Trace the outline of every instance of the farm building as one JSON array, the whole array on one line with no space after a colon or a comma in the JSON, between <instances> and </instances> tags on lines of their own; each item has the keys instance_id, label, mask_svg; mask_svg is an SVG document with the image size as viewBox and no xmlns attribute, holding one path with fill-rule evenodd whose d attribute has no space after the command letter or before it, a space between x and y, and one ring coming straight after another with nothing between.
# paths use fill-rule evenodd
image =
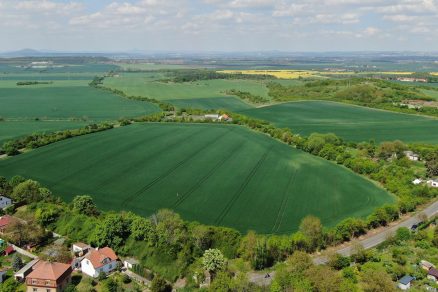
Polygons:
<instances>
[{"instance_id":1,"label":"farm building","mask_svg":"<svg viewBox=\"0 0 438 292\"><path fill-rule=\"evenodd\" d=\"M400 279L397 286L402 290L406 290L410 289L411 283L415 278L411 276L407 275L406 275Z\"/></svg>"},{"instance_id":2,"label":"farm building","mask_svg":"<svg viewBox=\"0 0 438 292\"><path fill-rule=\"evenodd\" d=\"M110 247L106 247L101 249L91 249L84 258L81 262L81 268L82 272L92 277L96 277L102 272L107 274L111 272L117 268L118 258L114 251Z\"/></svg>"},{"instance_id":3,"label":"farm building","mask_svg":"<svg viewBox=\"0 0 438 292\"><path fill-rule=\"evenodd\" d=\"M208 114L204 115L205 120L206 119L210 119L214 121L219 119L220 115L218 114Z\"/></svg>"},{"instance_id":4,"label":"farm building","mask_svg":"<svg viewBox=\"0 0 438 292\"><path fill-rule=\"evenodd\" d=\"M218 120L220 121L224 121L231 122L232 120L232 118L226 114L222 114L224 115L219 116Z\"/></svg>"},{"instance_id":5,"label":"farm building","mask_svg":"<svg viewBox=\"0 0 438 292\"><path fill-rule=\"evenodd\" d=\"M415 153L412 151L405 151L404 153L409 160L414 161L419 161L420 159L419 155Z\"/></svg>"},{"instance_id":6,"label":"farm building","mask_svg":"<svg viewBox=\"0 0 438 292\"><path fill-rule=\"evenodd\" d=\"M0 208L3 209L4 209L10 206L11 204L12 206L12 201L11 199L4 196L0 196Z\"/></svg>"},{"instance_id":7,"label":"farm building","mask_svg":"<svg viewBox=\"0 0 438 292\"><path fill-rule=\"evenodd\" d=\"M53 291L63 291L71 281L71 277L72 271L70 265L61 263L40 261L35 266L32 272L26 276L26 281L27 291Z\"/></svg>"}]
</instances>

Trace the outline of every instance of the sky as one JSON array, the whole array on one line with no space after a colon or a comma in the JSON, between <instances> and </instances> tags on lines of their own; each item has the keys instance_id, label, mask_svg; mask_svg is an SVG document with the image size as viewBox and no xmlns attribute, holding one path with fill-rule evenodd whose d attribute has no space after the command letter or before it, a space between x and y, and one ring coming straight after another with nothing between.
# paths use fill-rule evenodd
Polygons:
<instances>
[{"instance_id":1,"label":"sky","mask_svg":"<svg viewBox=\"0 0 438 292\"><path fill-rule=\"evenodd\" d=\"M11 51L26 48L44 50L67 51L186 51L198 52L203 51L320 51L438 51L438 0L231 0L134 0L130 1L84 0L69 1L53 0L0 0L0 51Z\"/></svg>"}]
</instances>

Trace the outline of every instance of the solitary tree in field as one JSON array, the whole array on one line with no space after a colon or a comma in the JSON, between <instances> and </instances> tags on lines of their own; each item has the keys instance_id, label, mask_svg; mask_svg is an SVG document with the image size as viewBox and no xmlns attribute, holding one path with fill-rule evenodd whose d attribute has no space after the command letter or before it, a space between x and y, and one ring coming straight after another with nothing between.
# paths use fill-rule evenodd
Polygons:
<instances>
[{"instance_id":1,"label":"solitary tree in field","mask_svg":"<svg viewBox=\"0 0 438 292\"><path fill-rule=\"evenodd\" d=\"M223 255L220 250L216 249L209 249L204 252L204 254L202 260L203 265L205 270L209 272L212 277L218 272L224 270L226 265L226 259Z\"/></svg>"}]
</instances>

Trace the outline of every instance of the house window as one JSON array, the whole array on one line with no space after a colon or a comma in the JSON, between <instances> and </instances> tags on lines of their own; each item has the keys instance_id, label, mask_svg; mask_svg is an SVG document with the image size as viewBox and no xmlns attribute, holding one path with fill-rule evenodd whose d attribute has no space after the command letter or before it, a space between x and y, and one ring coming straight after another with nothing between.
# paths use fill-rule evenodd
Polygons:
<instances>
[{"instance_id":1,"label":"house window","mask_svg":"<svg viewBox=\"0 0 438 292\"><path fill-rule=\"evenodd\" d=\"M51 289L46 289L46 292L51 292Z\"/></svg>"},{"instance_id":2,"label":"house window","mask_svg":"<svg viewBox=\"0 0 438 292\"><path fill-rule=\"evenodd\" d=\"M33 279L32 278L32 283L33 285L37 284L37 280Z\"/></svg>"},{"instance_id":3,"label":"house window","mask_svg":"<svg viewBox=\"0 0 438 292\"><path fill-rule=\"evenodd\" d=\"M36 292L37 292L38 289L37 288L33 288L33 291Z\"/></svg>"},{"instance_id":4,"label":"house window","mask_svg":"<svg viewBox=\"0 0 438 292\"><path fill-rule=\"evenodd\" d=\"M50 281L45 281L45 285L48 286L50 285Z\"/></svg>"},{"instance_id":5,"label":"house window","mask_svg":"<svg viewBox=\"0 0 438 292\"><path fill-rule=\"evenodd\" d=\"M109 269L113 268L112 267L111 263L109 266Z\"/></svg>"}]
</instances>

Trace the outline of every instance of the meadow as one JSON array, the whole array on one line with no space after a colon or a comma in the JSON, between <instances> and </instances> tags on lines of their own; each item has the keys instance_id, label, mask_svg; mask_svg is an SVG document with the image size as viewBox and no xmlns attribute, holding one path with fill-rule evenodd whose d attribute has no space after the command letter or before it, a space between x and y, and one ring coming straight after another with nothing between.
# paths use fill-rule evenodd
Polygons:
<instances>
[{"instance_id":1,"label":"meadow","mask_svg":"<svg viewBox=\"0 0 438 292\"><path fill-rule=\"evenodd\" d=\"M411 142L438 143L438 119L420 116L396 113L340 103L325 101L300 101L280 104L242 111L243 114L271 122L277 126L290 128L292 132L307 136L314 132L325 133L334 133L346 140L351 141L364 141L375 140L376 142L396 140L401 140L405 142Z\"/></svg>"},{"instance_id":2,"label":"meadow","mask_svg":"<svg viewBox=\"0 0 438 292\"><path fill-rule=\"evenodd\" d=\"M147 217L161 208L171 208L188 220L195 220L203 223L233 227L243 232L251 229L261 233L287 233L297 230L300 220L308 214L318 215L325 226L332 226L344 218L351 216L363 217L382 204L393 202L393 197L373 183L338 165L289 147L262 134L250 131L242 127L230 125L183 124L136 124L66 140L14 157L0 161L0 175L8 177L19 174L39 181L69 202L77 194L92 194L99 208L107 210L129 210Z\"/></svg>"}]
</instances>

